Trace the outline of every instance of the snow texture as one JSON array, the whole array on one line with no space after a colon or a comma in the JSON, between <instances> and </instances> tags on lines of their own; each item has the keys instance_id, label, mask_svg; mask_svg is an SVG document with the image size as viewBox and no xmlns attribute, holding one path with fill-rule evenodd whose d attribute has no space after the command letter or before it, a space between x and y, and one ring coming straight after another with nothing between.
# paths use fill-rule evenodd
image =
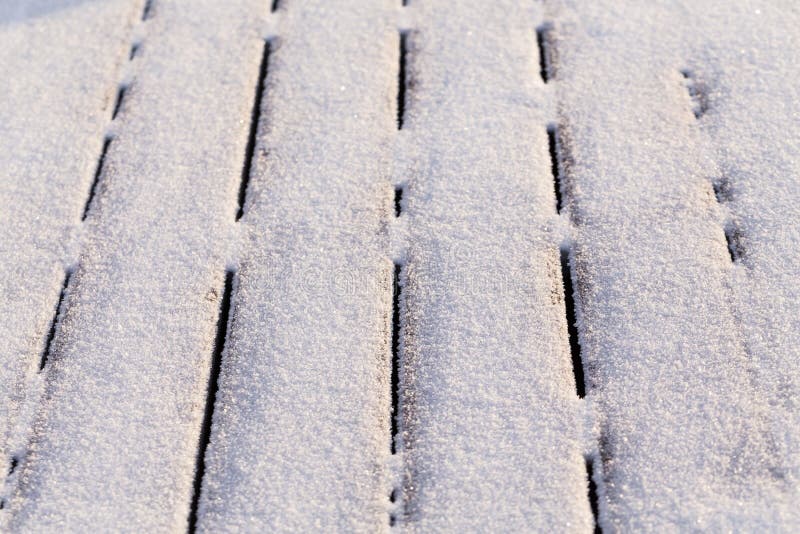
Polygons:
<instances>
[{"instance_id":1,"label":"snow texture","mask_svg":"<svg viewBox=\"0 0 800 534\"><path fill-rule=\"evenodd\" d=\"M199 514L200 531L215 532L231 529L263 531L374 531L387 529L390 484L386 468L389 452L391 289L392 264L387 254L387 221L393 210L388 170L395 125L394 101L397 57L397 39L387 7L372 0L353 1L347 11L324 0L297 2L281 12L279 35L273 45L248 203L240 224L247 243L239 258L240 279L234 316L221 370L219 406L216 411Z\"/></svg>"},{"instance_id":2,"label":"snow texture","mask_svg":"<svg viewBox=\"0 0 800 534\"><path fill-rule=\"evenodd\" d=\"M755 3L689 2L673 5L608 2L568 2L556 13L558 107L568 165L569 211L573 223L584 358L597 408L604 482L601 486L601 523L610 530L789 530L798 520L800 418L794 406L798 400L798 257L798 149L797 66L785 53L794 47L800 14L795 6ZM737 261L731 261L725 236L727 227Z\"/></svg>"},{"instance_id":3,"label":"snow texture","mask_svg":"<svg viewBox=\"0 0 800 534\"><path fill-rule=\"evenodd\" d=\"M796 60L800 8L789 1L500 0L492 2L369 0L195 0L10 0L0 3L0 285L0 531L337 531L375 532L524 531L591 532L597 523L605 531L791 531L800 519L800 246L800 69ZM561 261L562 250L569 260L581 354L571 354ZM393 355L393 277L399 264L399 350ZM233 273L229 322L220 324L226 273ZM547 128L553 133L558 171L554 181ZM597 503L590 496L586 462L593 464ZM207 448L205 437L208 399L215 400ZM264 92L256 100L266 44ZM396 188L403 194L398 217L392 202Z\"/></svg>"},{"instance_id":4,"label":"snow texture","mask_svg":"<svg viewBox=\"0 0 800 534\"><path fill-rule=\"evenodd\" d=\"M66 270L73 262L72 252L79 237L78 225L94 171L132 35L132 27L141 10L140 4L117 0L104 2L46 1L31 2L10 0L0 3L0 179L0 287L4 303L0 310L0 459L4 472L14 458L18 463L25 454L32 418L44 387L43 377L37 373ZM0 502L4 501L17 478L11 477L0 486Z\"/></svg>"},{"instance_id":5,"label":"snow texture","mask_svg":"<svg viewBox=\"0 0 800 534\"><path fill-rule=\"evenodd\" d=\"M539 75L534 29L542 14L510 2L459 5L444 1L420 3L409 39L411 92L406 129L401 132L412 151L399 175L408 180L407 209L408 246L404 287L405 324L402 374L403 492L407 525L420 532L469 530L480 524L490 531L522 531L537 525L558 525L565 530L589 530L592 526L583 456L583 422L570 362L559 260L560 239L547 141L548 93Z\"/></svg>"}]
</instances>

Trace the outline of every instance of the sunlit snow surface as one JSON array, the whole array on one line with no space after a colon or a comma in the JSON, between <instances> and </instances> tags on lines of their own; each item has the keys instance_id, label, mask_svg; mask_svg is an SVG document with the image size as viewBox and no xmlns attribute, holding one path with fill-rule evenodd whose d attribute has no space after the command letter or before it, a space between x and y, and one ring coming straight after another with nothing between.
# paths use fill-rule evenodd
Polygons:
<instances>
[{"instance_id":1,"label":"sunlit snow surface","mask_svg":"<svg viewBox=\"0 0 800 534\"><path fill-rule=\"evenodd\" d=\"M0 3L0 436L0 531L419 531L592 531L596 517L604 531L792 531L800 520L800 114L800 7L793 2L583 0L464 2L438 0L243 0L7 0ZM560 248L572 278L580 354L570 354ZM227 271L233 272L229 323L218 325ZM270 43L259 109L253 110L266 38ZM402 129L398 130L398 79L404 79ZM558 178L555 185L547 129L552 131ZM593 468L597 505L587 486L587 461ZM399 297L393 302L394 264L399 265ZM400 320L393 355L393 316ZM406 33L401 77L400 32ZM403 194L396 217L395 188Z\"/></svg>"}]
</instances>

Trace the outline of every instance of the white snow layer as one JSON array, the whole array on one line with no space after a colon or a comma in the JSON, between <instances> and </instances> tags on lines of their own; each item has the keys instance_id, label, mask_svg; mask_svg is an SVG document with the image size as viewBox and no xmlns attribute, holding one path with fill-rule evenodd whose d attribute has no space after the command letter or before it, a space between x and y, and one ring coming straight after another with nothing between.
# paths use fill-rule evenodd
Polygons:
<instances>
[{"instance_id":1,"label":"white snow layer","mask_svg":"<svg viewBox=\"0 0 800 534\"><path fill-rule=\"evenodd\" d=\"M267 0L50 0L0 3L0 283L6 301L0 313L0 466L0 531L320 531L593 531L586 462L593 462L601 526L605 531L791 531L800 519L800 293L796 281L800 271L800 73L796 59L800 9L791 2L582 0L463 2L440 0L280 0L273 14ZM232 304L202 478L195 472L211 369L226 270L235 271ZM559 250L570 250L586 397L578 399L570 352ZM243 217L235 219L265 38L270 51ZM393 263L400 264L397 437L392 435ZM404 128L396 129L400 31L406 32ZM557 214L547 127L555 125L564 210ZM39 370L66 271L72 272L44 369ZM549 83L541 79L536 28L542 28ZM96 186L92 185L105 138L110 139ZM401 215L394 217L394 188L402 189ZM120 83L125 95L112 121Z\"/></svg>"}]
</instances>

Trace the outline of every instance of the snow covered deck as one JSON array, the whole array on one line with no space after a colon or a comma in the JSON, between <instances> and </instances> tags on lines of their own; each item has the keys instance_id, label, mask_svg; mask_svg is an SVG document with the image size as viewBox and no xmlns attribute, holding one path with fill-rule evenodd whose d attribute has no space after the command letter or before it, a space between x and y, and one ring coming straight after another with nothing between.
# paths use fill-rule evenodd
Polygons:
<instances>
[{"instance_id":1,"label":"snow covered deck","mask_svg":"<svg viewBox=\"0 0 800 534\"><path fill-rule=\"evenodd\" d=\"M497 0L493 1L401 0L6 0L0 4L0 519L1 531L497 531L724 531L792 531L800 516L800 6L782 1Z\"/></svg>"}]
</instances>

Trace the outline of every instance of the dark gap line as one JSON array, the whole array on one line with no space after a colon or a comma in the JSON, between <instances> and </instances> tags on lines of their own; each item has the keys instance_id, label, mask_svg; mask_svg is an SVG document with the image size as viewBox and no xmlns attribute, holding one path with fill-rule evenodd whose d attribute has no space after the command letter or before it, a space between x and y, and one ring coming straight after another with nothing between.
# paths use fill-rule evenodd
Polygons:
<instances>
[{"instance_id":1,"label":"dark gap line","mask_svg":"<svg viewBox=\"0 0 800 534\"><path fill-rule=\"evenodd\" d=\"M724 227L724 233L729 254L731 262L734 263L739 259L739 251L737 246L736 239L735 230L729 226Z\"/></svg>"},{"instance_id":2,"label":"dark gap line","mask_svg":"<svg viewBox=\"0 0 800 534\"><path fill-rule=\"evenodd\" d=\"M10 464L9 472L8 473L6 479L10 478L14 473L18 464L18 459L16 456L12 456ZM0 499L0 511L5 507L5 499Z\"/></svg>"},{"instance_id":3,"label":"dark gap line","mask_svg":"<svg viewBox=\"0 0 800 534\"><path fill-rule=\"evenodd\" d=\"M733 192L731 184L727 177L723 177L712 181L713 190L718 203L723 204L733 200Z\"/></svg>"},{"instance_id":4,"label":"dark gap line","mask_svg":"<svg viewBox=\"0 0 800 534\"><path fill-rule=\"evenodd\" d=\"M44 369L49 360L53 341L55 337L56 329L62 313L63 303L68 285L71 277L71 272L67 271L63 280L58 299L45 343L44 349L40 358L39 369L40 373Z\"/></svg>"},{"instance_id":5,"label":"dark gap line","mask_svg":"<svg viewBox=\"0 0 800 534\"><path fill-rule=\"evenodd\" d=\"M556 201L556 209L558 214L560 214L563 208L563 202L561 190L561 181L559 160L557 140L557 127L554 125L549 125L547 129L548 143L551 166L551 173L553 178Z\"/></svg>"},{"instance_id":6,"label":"dark gap line","mask_svg":"<svg viewBox=\"0 0 800 534\"><path fill-rule=\"evenodd\" d=\"M271 4L270 11L270 12L274 13L275 12L280 8L281 0L273 0Z\"/></svg>"},{"instance_id":7,"label":"dark gap line","mask_svg":"<svg viewBox=\"0 0 800 534\"><path fill-rule=\"evenodd\" d=\"M113 121L117 116L121 108L122 104L127 88L126 86L120 86L118 91L114 108L112 114L111 120Z\"/></svg>"},{"instance_id":8,"label":"dark gap line","mask_svg":"<svg viewBox=\"0 0 800 534\"><path fill-rule=\"evenodd\" d=\"M406 99L407 83L407 62L406 58L408 49L407 36L406 32L401 31L399 37L399 58L398 81L397 104L397 121L398 131L404 127Z\"/></svg>"},{"instance_id":9,"label":"dark gap line","mask_svg":"<svg viewBox=\"0 0 800 534\"><path fill-rule=\"evenodd\" d=\"M394 266L392 289L392 328L391 349L392 353L390 385L391 391L391 409L390 418L391 440L391 454L396 454L399 445L398 420L400 416L399 409L399 375L400 353L400 334L401 330L400 317L400 301L401 295L400 278L402 267L396 262ZM402 30L399 34L399 54L397 100L397 129L402 131L405 120L407 84L407 69L408 33ZM395 216L399 217L402 213L403 186L397 186L394 190L394 204ZM390 503L396 503L398 499L398 491L395 487L390 494ZM397 521L396 515L393 511L389 516L389 527L395 526ZM407 6L409 0L401 0L402 7Z\"/></svg>"},{"instance_id":10,"label":"dark gap line","mask_svg":"<svg viewBox=\"0 0 800 534\"><path fill-rule=\"evenodd\" d=\"M234 277L234 271L227 271L226 274L224 290L220 304L220 309L216 329L216 333L208 382L205 408L198 443L193 491L188 522L188 533L196 532L197 522L197 514L203 479L205 472L205 455L209 443L215 405L218 392L218 381L221 368L222 356L227 337L231 306Z\"/></svg>"},{"instance_id":11,"label":"dark gap line","mask_svg":"<svg viewBox=\"0 0 800 534\"><path fill-rule=\"evenodd\" d=\"M102 174L107 153L112 140L112 137L106 137L104 141L100 156L99 156L93 180L86 203L85 204L82 216L80 221L85 221L87 217L93 200L95 195L99 180Z\"/></svg>"},{"instance_id":12,"label":"dark gap line","mask_svg":"<svg viewBox=\"0 0 800 534\"><path fill-rule=\"evenodd\" d=\"M729 256L732 263L738 262L742 255L740 239L740 234L733 222L729 222L723 227L723 231ZM731 191L729 182L724 179L717 181L712 181L712 186L716 199L719 204L723 204L731 200Z\"/></svg>"},{"instance_id":13,"label":"dark gap line","mask_svg":"<svg viewBox=\"0 0 800 534\"><path fill-rule=\"evenodd\" d=\"M394 510L392 510L389 515L389 526L392 527L396 525L398 519L398 515L403 515L398 513ZM390 494L390 503L394 505L398 501L399 489L393 489Z\"/></svg>"},{"instance_id":14,"label":"dark gap line","mask_svg":"<svg viewBox=\"0 0 800 534\"><path fill-rule=\"evenodd\" d=\"M402 266L395 262L392 283L392 328L391 349L392 353L390 385L391 391L391 410L390 417L391 439L391 454L396 455L400 438L398 430L399 408L399 395L400 335L401 331L400 316L400 301L401 295L400 278ZM394 488L390 494L390 503L396 503L398 499L398 489ZM393 510L389 515L389 526L395 526L397 518Z\"/></svg>"},{"instance_id":15,"label":"dark gap line","mask_svg":"<svg viewBox=\"0 0 800 534\"><path fill-rule=\"evenodd\" d=\"M402 208L403 188L400 186L397 187L395 187L394 194L394 200L395 216L398 217L402 214Z\"/></svg>"},{"instance_id":16,"label":"dark gap line","mask_svg":"<svg viewBox=\"0 0 800 534\"><path fill-rule=\"evenodd\" d=\"M133 44L131 47L129 56L129 60L133 60L136 56L139 50L140 46L139 44Z\"/></svg>"},{"instance_id":17,"label":"dark gap line","mask_svg":"<svg viewBox=\"0 0 800 534\"><path fill-rule=\"evenodd\" d=\"M153 0L146 0L142 13L141 18L142 22L147 20L151 17L152 13Z\"/></svg>"},{"instance_id":18,"label":"dark gap line","mask_svg":"<svg viewBox=\"0 0 800 534\"><path fill-rule=\"evenodd\" d=\"M550 79L550 75L548 62L547 39L547 33L549 30L549 26L543 25L536 29L537 42L539 57L540 75L543 83L547 84Z\"/></svg>"},{"instance_id":19,"label":"dark gap line","mask_svg":"<svg viewBox=\"0 0 800 534\"><path fill-rule=\"evenodd\" d=\"M576 317L571 270L569 263L569 252L566 248L562 248L560 252L561 267L564 292L565 307L567 323L567 328L572 362L577 394L579 398L585 398L585 379L576 322Z\"/></svg>"},{"instance_id":20,"label":"dark gap line","mask_svg":"<svg viewBox=\"0 0 800 534\"><path fill-rule=\"evenodd\" d=\"M235 220L240 220L244 213L244 209L247 192L251 175L259 122L261 113L261 108L271 49L271 41L265 40L261 61L259 68L259 73L251 116L248 140L247 142L238 195L238 208Z\"/></svg>"},{"instance_id":21,"label":"dark gap line","mask_svg":"<svg viewBox=\"0 0 800 534\"><path fill-rule=\"evenodd\" d=\"M723 184L719 182L715 181L711 183L717 202L721 204L724 202L723 193Z\"/></svg>"},{"instance_id":22,"label":"dark gap line","mask_svg":"<svg viewBox=\"0 0 800 534\"><path fill-rule=\"evenodd\" d=\"M394 513L390 513L389 516L389 526L392 527L396 525L396 518ZM396 500L396 490L392 490L391 494L390 495L390 502L395 504Z\"/></svg>"},{"instance_id":23,"label":"dark gap line","mask_svg":"<svg viewBox=\"0 0 800 534\"><path fill-rule=\"evenodd\" d=\"M590 458L586 458L586 469L588 481L588 498L594 522L594 534L602 534L602 530L599 525L598 518L599 511L598 500L597 486L594 480L594 461Z\"/></svg>"},{"instance_id":24,"label":"dark gap line","mask_svg":"<svg viewBox=\"0 0 800 534\"><path fill-rule=\"evenodd\" d=\"M17 457L16 456L12 456L11 460L10 465L8 476L12 476L15 471L19 461Z\"/></svg>"},{"instance_id":25,"label":"dark gap line","mask_svg":"<svg viewBox=\"0 0 800 534\"><path fill-rule=\"evenodd\" d=\"M683 69L679 71L686 81L686 86L693 105L692 111L696 119L701 119L707 112L709 108L708 94L708 90L705 84L696 79L693 71L687 69Z\"/></svg>"},{"instance_id":26,"label":"dark gap line","mask_svg":"<svg viewBox=\"0 0 800 534\"><path fill-rule=\"evenodd\" d=\"M400 356L399 352L401 324L400 326L400 307L401 289L400 285L401 265L396 263L394 267L392 290L393 291L392 308L392 328L391 349L392 353L391 372L391 453L395 454L397 450L398 440L399 394L399 364Z\"/></svg>"}]
</instances>

